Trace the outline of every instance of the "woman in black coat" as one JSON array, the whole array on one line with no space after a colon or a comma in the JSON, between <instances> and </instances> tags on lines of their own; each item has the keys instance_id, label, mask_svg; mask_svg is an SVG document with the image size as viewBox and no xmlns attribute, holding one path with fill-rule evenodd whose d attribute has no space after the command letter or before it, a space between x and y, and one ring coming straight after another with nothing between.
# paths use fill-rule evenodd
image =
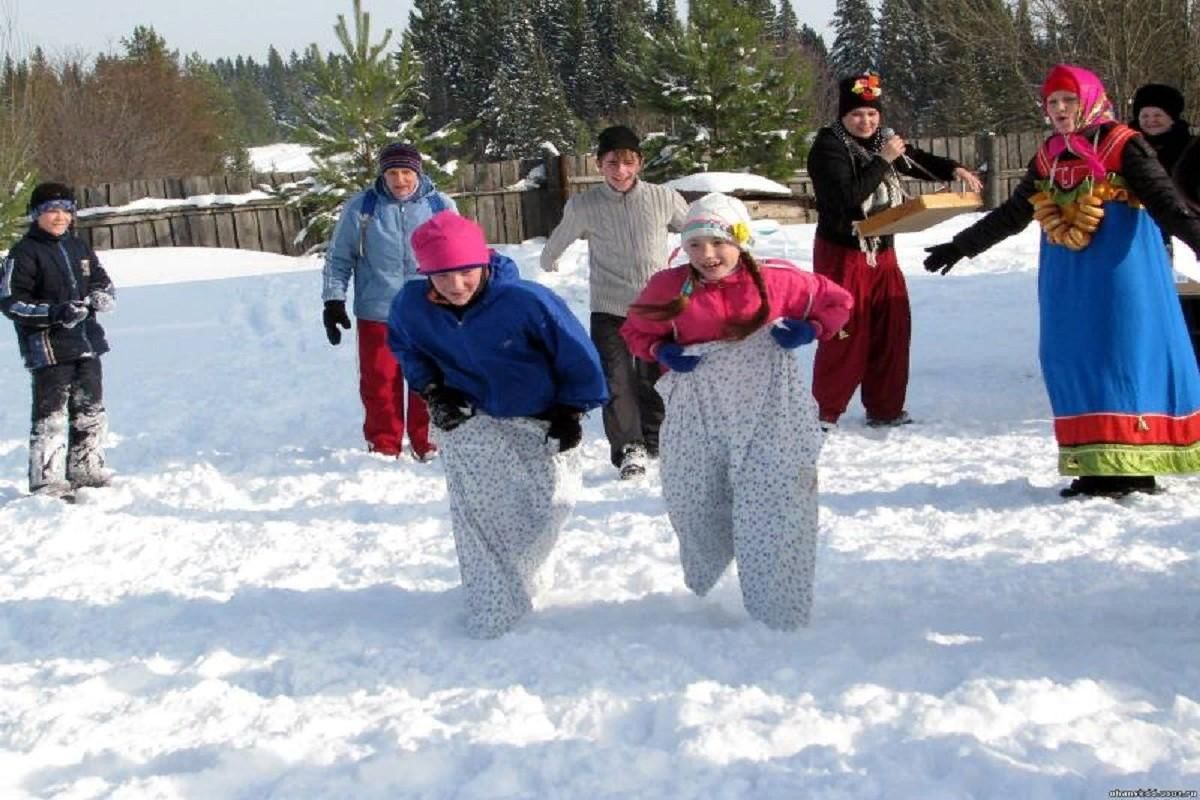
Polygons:
<instances>
[{"instance_id":1,"label":"woman in black coat","mask_svg":"<svg viewBox=\"0 0 1200 800\"><path fill-rule=\"evenodd\" d=\"M962 180L973 192L982 189L979 180L960 163L918 150L882 124L882 88L877 74L870 73L844 78L839 85L839 118L818 132L807 159L818 215L813 254L814 272L836 282L854 296L854 307L844 335L820 343L814 362L813 390L823 427L834 427L859 385L869 425L896 425L911 421L904 408L908 378L911 325L907 287L895 256L891 236L862 238L855 233L854 222L904 201L899 175L938 181Z\"/></svg>"}]
</instances>

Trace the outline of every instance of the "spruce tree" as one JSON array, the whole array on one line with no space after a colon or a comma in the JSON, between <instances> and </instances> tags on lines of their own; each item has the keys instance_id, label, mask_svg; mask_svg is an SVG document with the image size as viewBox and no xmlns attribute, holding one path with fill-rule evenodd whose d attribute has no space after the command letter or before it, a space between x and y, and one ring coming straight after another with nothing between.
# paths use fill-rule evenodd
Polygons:
<instances>
[{"instance_id":1,"label":"spruce tree","mask_svg":"<svg viewBox=\"0 0 1200 800\"><path fill-rule=\"evenodd\" d=\"M677 40L656 42L650 50L651 64L635 84L642 107L671 119L671 131L648 142L648 166L652 175L671 176L700 171L745 169L784 180L801 164L806 153L805 137L810 127L806 105L811 82L807 68L794 53L780 56L765 37L760 20L731 0L692 0L685 33Z\"/></svg>"},{"instance_id":2,"label":"spruce tree","mask_svg":"<svg viewBox=\"0 0 1200 800\"><path fill-rule=\"evenodd\" d=\"M543 143L548 143L559 149L569 148L575 140L577 124L567 105L561 84L551 70L527 13L515 5L501 28L503 48L510 56L499 64L499 68L489 87L481 118L485 153L489 158L502 159L534 157L540 153Z\"/></svg>"},{"instance_id":3,"label":"spruce tree","mask_svg":"<svg viewBox=\"0 0 1200 800\"><path fill-rule=\"evenodd\" d=\"M308 222L301 236L326 238L348 196L372 184L378 174L377 155L384 145L397 140L411 143L428 156L431 142L424 132L422 117L410 113L420 90L420 64L411 48L402 49L400 59L386 52L393 32L388 28L377 43L371 40L370 15L361 10L361 0L353 0L353 15L351 24L339 13L334 31L343 52L314 68L315 97L303 108L304 122L297 132L297 139L313 146L312 156L317 166L316 183L297 200ZM426 170L436 179L443 176L437 164L426 161Z\"/></svg>"},{"instance_id":4,"label":"spruce tree","mask_svg":"<svg viewBox=\"0 0 1200 800\"><path fill-rule=\"evenodd\" d=\"M599 42L585 0L569 0L568 11L570 23L569 27L573 36L571 48L574 55L572 67L564 83L570 107L578 117L589 124L593 124L603 117L607 109L605 84L610 77L607 73L604 58L599 48Z\"/></svg>"},{"instance_id":5,"label":"spruce tree","mask_svg":"<svg viewBox=\"0 0 1200 800\"><path fill-rule=\"evenodd\" d=\"M772 30L775 39L780 42L798 41L800 34L799 22L790 0L780 0L779 13L775 18Z\"/></svg>"},{"instance_id":6,"label":"spruce tree","mask_svg":"<svg viewBox=\"0 0 1200 800\"><path fill-rule=\"evenodd\" d=\"M677 12L676 0L657 0L653 14L653 21L652 30L655 38L663 36L673 36L678 34L681 29L680 21Z\"/></svg>"},{"instance_id":7,"label":"spruce tree","mask_svg":"<svg viewBox=\"0 0 1200 800\"><path fill-rule=\"evenodd\" d=\"M868 0L837 0L833 23L835 37L830 57L831 64L839 76L847 76L861 73L876 66L876 51L875 18Z\"/></svg>"},{"instance_id":8,"label":"spruce tree","mask_svg":"<svg viewBox=\"0 0 1200 800\"><path fill-rule=\"evenodd\" d=\"M463 103L464 67L465 30L457 0L415 0L404 39L411 43L423 66L423 90L428 98L426 112L432 126L442 125L461 116Z\"/></svg>"}]
</instances>

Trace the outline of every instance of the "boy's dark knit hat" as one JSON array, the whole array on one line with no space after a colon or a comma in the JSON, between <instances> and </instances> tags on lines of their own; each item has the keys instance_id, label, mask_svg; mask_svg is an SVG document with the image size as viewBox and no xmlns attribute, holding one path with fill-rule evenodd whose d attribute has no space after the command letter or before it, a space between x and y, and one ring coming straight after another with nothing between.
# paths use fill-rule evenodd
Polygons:
<instances>
[{"instance_id":1,"label":"boy's dark knit hat","mask_svg":"<svg viewBox=\"0 0 1200 800\"><path fill-rule=\"evenodd\" d=\"M384 147L380 152L378 157L380 174L390 169L398 168L409 169L419 174L423 173L421 153L411 145L403 143L393 143Z\"/></svg>"},{"instance_id":2,"label":"boy's dark knit hat","mask_svg":"<svg viewBox=\"0 0 1200 800\"><path fill-rule=\"evenodd\" d=\"M1170 116L1173 120L1178 121L1183 113L1185 101L1183 96L1179 90L1169 85L1156 83L1142 85L1136 90L1133 100L1133 120L1137 119L1141 110L1146 107L1156 107L1161 109Z\"/></svg>"},{"instance_id":3,"label":"boy's dark knit hat","mask_svg":"<svg viewBox=\"0 0 1200 800\"><path fill-rule=\"evenodd\" d=\"M44 204L56 201L61 201L75 206L75 195L71 187L61 183L53 182L45 182L36 185L31 195L28 206L28 210L31 214Z\"/></svg>"},{"instance_id":4,"label":"boy's dark knit hat","mask_svg":"<svg viewBox=\"0 0 1200 800\"><path fill-rule=\"evenodd\" d=\"M861 74L844 77L839 81L838 92L838 114L839 118L859 108L866 107L873 108L882 113L883 109L881 101L882 91L880 76L876 73L869 71Z\"/></svg>"},{"instance_id":5,"label":"boy's dark knit hat","mask_svg":"<svg viewBox=\"0 0 1200 800\"><path fill-rule=\"evenodd\" d=\"M626 126L619 125L606 128L598 134L597 159L601 159L609 152L620 150L628 150L641 155L640 140L636 133Z\"/></svg>"}]
</instances>

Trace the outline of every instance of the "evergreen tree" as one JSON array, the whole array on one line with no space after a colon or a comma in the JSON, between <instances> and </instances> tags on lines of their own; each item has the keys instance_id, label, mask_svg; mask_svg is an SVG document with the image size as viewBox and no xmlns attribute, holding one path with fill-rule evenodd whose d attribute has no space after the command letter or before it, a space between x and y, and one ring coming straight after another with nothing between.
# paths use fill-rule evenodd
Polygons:
<instances>
[{"instance_id":1,"label":"evergreen tree","mask_svg":"<svg viewBox=\"0 0 1200 800\"><path fill-rule=\"evenodd\" d=\"M551 71L528 15L518 6L514 6L501 29L503 48L509 55L502 63L490 84L482 115L486 155L491 158L504 159L532 157L539 154L543 143L548 142L560 150L574 143L577 125L568 107L561 84Z\"/></svg>"},{"instance_id":2,"label":"evergreen tree","mask_svg":"<svg viewBox=\"0 0 1200 800\"><path fill-rule=\"evenodd\" d=\"M533 26L536 40L540 45L552 72L561 82L565 83L566 77L571 70L571 63L575 56L570 50L571 37L567 25L564 0L529 0L530 11L529 16Z\"/></svg>"},{"instance_id":3,"label":"evergreen tree","mask_svg":"<svg viewBox=\"0 0 1200 800\"><path fill-rule=\"evenodd\" d=\"M941 62L939 45L929 23L924 0L883 0L878 25L878 66L886 93L889 124L912 136L928 131L933 123Z\"/></svg>"},{"instance_id":4,"label":"evergreen tree","mask_svg":"<svg viewBox=\"0 0 1200 800\"><path fill-rule=\"evenodd\" d=\"M652 18L642 0L589 0L589 8L592 25L596 33L598 47L602 58L606 79L603 84L605 116L610 116L629 106L632 100L632 94L626 76L640 67L640 46L644 37L643 31L651 24Z\"/></svg>"},{"instance_id":5,"label":"evergreen tree","mask_svg":"<svg viewBox=\"0 0 1200 800\"><path fill-rule=\"evenodd\" d=\"M606 112L606 100L605 83L611 76L606 74L604 57L600 51L597 36L584 0L570 0L568 11L573 39L572 51L575 55L573 67L565 83L569 105L578 117L590 124L596 123Z\"/></svg>"},{"instance_id":6,"label":"evergreen tree","mask_svg":"<svg viewBox=\"0 0 1200 800\"><path fill-rule=\"evenodd\" d=\"M652 20L652 30L655 38L678 35L681 29L675 0L657 0Z\"/></svg>"},{"instance_id":7,"label":"evergreen tree","mask_svg":"<svg viewBox=\"0 0 1200 800\"><path fill-rule=\"evenodd\" d=\"M772 30L774 38L780 42L787 42L798 41L800 37L799 21L792 6L791 0L780 0L779 12L774 21Z\"/></svg>"},{"instance_id":8,"label":"evergreen tree","mask_svg":"<svg viewBox=\"0 0 1200 800\"><path fill-rule=\"evenodd\" d=\"M343 52L315 69L316 97L303 109L304 123L297 132L299 140L313 146L312 156L317 165L316 183L296 200L308 221L302 236L327 238L347 196L371 184L378 176L377 155L384 145L394 141L407 141L426 154L431 150L419 116L408 116L420 87L420 65L410 47L395 59L386 52L393 31L387 29L378 43L371 40L370 15L361 10L361 0L353 0L352 26L348 26L346 16L339 14L334 30ZM442 177L438 165L427 162L426 169L435 179Z\"/></svg>"},{"instance_id":9,"label":"evergreen tree","mask_svg":"<svg viewBox=\"0 0 1200 800\"><path fill-rule=\"evenodd\" d=\"M670 118L672 131L649 142L647 164L653 175L670 176L699 171L746 169L776 178L788 178L802 162L806 152L805 138L809 128L806 104L811 82L807 68L794 53L781 56L765 44L762 22L732 0L692 0L685 33L676 41L656 42L651 49L651 68L635 83L642 106Z\"/></svg>"},{"instance_id":10,"label":"evergreen tree","mask_svg":"<svg viewBox=\"0 0 1200 800\"><path fill-rule=\"evenodd\" d=\"M459 15L460 11L456 0L415 0L405 37L412 45L423 66L423 90L427 98L426 112L432 125L442 125L470 111L463 111L465 78L464 68L465 31Z\"/></svg>"},{"instance_id":11,"label":"evergreen tree","mask_svg":"<svg viewBox=\"0 0 1200 800\"><path fill-rule=\"evenodd\" d=\"M840 77L859 74L876 65L876 53L875 18L868 0L837 0L833 23L835 37L830 57L831 64Z\"/></svg>"},{"instance_id":12,"label":"evergreen tree","mask_svg":"<svg viewBox=\"0 0 1200 800\"><path fill-rule=\"evenodd\" d=\"M269 47L267 63L263 77L262 89L270 105L272 113L277 125L286 128L294 125L299 119L291 95L289 71L277 49L273 45Z\"/></svg>"},{"instance_id":13,"label":"evergreen tree","mask_svg":"<svg viewBox=\"0 0 1200 800\"><path fill-rule=\"evenodd\" d=\"M817 31L807 24L800 25L798 36L798 42L803 49L819 55L823 60L828 62L830 59L829 50L823 38Z\"/></svg>"},{"instance_id":14,"label":"evergreen tree","mask_svg":"<svg viewBox=\"0 0 1200 800\"><path fill-rule=\"evenodd\" d=\"M776 19L776 9L774 4L774 0L738 0L737 4L741 6L758 19L764 31L773 31Z\"/></svg>"}]
</instances>

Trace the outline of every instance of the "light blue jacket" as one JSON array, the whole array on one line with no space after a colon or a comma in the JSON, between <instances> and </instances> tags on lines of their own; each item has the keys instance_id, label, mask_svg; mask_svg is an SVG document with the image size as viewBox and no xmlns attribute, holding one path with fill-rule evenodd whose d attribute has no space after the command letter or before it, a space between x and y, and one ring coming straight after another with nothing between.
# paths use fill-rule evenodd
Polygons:
<instances>
[{"instance_id":1,"label":"light blue jacket","mask_svg":"<svg viewBox=\"0 0 1200 800\"><path fill-rule=\"evenodd\" d=\"M412 231L440 210L457 210L454 201L434 187L428 176L422 174L416 192L404 201L396 200L380 177L372 187L351 197L344 206L333 234L324 265L322 300L346 300L351 274L354 280L354 316L371 321L386 322L393 299L406 281L418 278L417 265L411 246ZM367 222L365 237L361 236L361 213L366 196L371 193L376 196L375 210ZM365 254L360 259L360 243Z\"/></svg>"}]
</instances>

